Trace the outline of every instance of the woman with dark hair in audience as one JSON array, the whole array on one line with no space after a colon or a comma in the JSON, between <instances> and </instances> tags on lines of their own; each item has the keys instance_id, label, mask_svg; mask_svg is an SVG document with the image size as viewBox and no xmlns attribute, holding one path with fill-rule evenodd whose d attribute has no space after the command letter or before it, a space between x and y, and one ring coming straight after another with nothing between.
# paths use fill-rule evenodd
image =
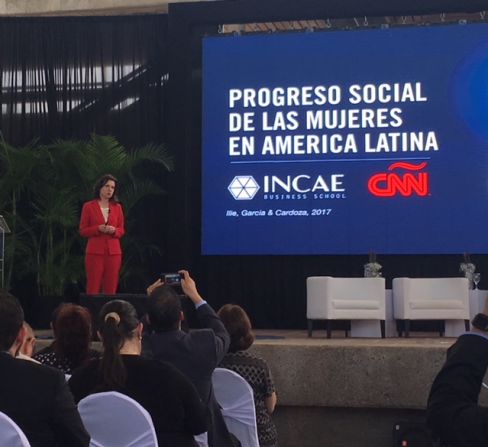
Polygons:
<instances>
[{"instance_id":1,"label":"woman with dark hair in audience","mask_svg":"<svg viewBox=\"0 0 488 447\"><path fill-rule=\"evenodd\" d=\"M71 374L74 369L86 363L93 358L100 358L100 353L94 350L90 349L92 333L92 322L90 313L86 308L72 303L63 303L54 311L51 324L53 331L55 340L52 344L35 354L33 358L41 363L60 369L66 374Z\"/></svg>"},{"instance_id":2,"label":"woman with dark hair in audience","mask_svg":"<svg viewBox=\"0 0 488 447\"><path fill-rule=\"evenodd\" d=\"M195 447L194 435L207 431L205 408L196 390L186 377L169 364L140 356L143 327L134 308L130 303L120 300L113 300L104 305L100 312L99 335L105 348L101 360L95 360L74 372L68 383L77 403L89 394L106 391L117 391L134 399L148 411L155 426L159 447Z\"/></svg>"},{"instance_id":3,"label":"woman with dark hair in audience","mask_svg":"<svg viewBox=\"0 0 488 447\"><path fill-rule=\"evenodd\" d=\"M254 342L254 336L249 318L245 311L238 305L228 304L219 309L218 314L225 326L231 338L229 351L219 366L232 370L240 375L249 383L253 390L260 447L277 447L277 431L271 417L275 407L277 399L273 380L268 366L264 360L246 351Z\"/></svg>"}]
</instances>

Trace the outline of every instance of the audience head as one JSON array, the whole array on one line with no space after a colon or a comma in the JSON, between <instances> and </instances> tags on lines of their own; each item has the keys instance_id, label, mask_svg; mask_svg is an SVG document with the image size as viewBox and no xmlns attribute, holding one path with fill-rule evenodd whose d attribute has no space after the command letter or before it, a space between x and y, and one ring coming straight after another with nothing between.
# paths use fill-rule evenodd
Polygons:
<instances>
[{"instance_id":1,"label":"audience head","mask_svg":"<svg viewBox=\"0 0 488 447\"><path fill-rule=\"evenodd\" d=\"M28 323L24 321L23 325L25 332L25 337L23 342L20 348L20 353L28 357L32 357L34 351L35 343L36 345L36 340L34 332L32 328Z\"/></svg>"},{"instance_id":2,"label":"audience head","mask_svg":"<svg viewBox=\"0 0 488 447\"><path fill-rule=\"evenodd\" d=\"M152 328L156 330L165 330L178 329L183 318L181 302L180 298L174 289L168 285L162 285L153 290L150 295L148 301L148 316Z\"/></svg>"},{"instance_id":3,"label":"audience head","mask_svg":"<svg viewBox=\"0 0 488 447\"><path fill-rule=\"evenodd\" d=\"M4 291L0 291L0 351L11 351L13 347L16 350L21 345L24 331L22 327L22 324L24 320L24 312L18 300L10 294Z\"/></svg>"},{"instance_id":4,"label":"audience head","mask_svg":"<svg viewBox=\"0 0 488 447\"><path fill-rule=\"evenodd\" d=\"M101 370L104 380L105 385L110 386L124 386L126 379L126 372L121 355L121 349L127 344L131 344L131 346L136 346L137 354L141 352L142 324L139 320L135 308L128 302L121 300L114 300L105 304L102 308L99 315L99 335L102 341L104 347L104 351L101 363Z\"/></svg>"},{"instance_id":5,"label":"audience head","mask_svg":"<svg viewBox=\"0 0 488 447\"><path fill-rule=\"evenodd\" d=\"M237 305L227 304L219 309L218 314L227 330L231 339L229 350L229 352L234 352L246 350L253 344L255 338L252 329L250 320L244 309Z\"/></svg>"},{"instance_id":6,"label":"audience head","mask_svg":"<svg viewBox=\"0 0 488 447\"><path fill-rule=\"evenodd\" d=\"M90 313L86 308L72 303L63 303L53 312L52 325L55 338L54 348L57 356L66 359L71 363L73 368L79 366L88 359L92 332L92 322Z\"/></svg>"},{"instance_id":7,"label":"audience head","mask_svg":"<svg viewBox=\"0 0 488 447\"><path fill-rule=\"evenodd\" d=\"M108 183L106 182L112 181L114 184L115 188L112 197L108 200L113 201L117 201L118 180L113 175L109 174L104 174L106 175L101 176L95 183L93 190L93 196L96 200L100 198L100 192L103 187Z\"/></svg>"}]
</instances>

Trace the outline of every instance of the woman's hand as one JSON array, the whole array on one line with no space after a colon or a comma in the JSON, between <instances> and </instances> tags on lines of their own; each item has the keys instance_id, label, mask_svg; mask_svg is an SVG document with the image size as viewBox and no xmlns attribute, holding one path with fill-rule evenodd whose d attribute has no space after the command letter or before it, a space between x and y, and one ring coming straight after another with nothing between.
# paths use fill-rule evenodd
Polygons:
<instances>
[{"instance_id":1,"label":"woman's hand","mask_svg":"<svg viewBox=\"0 0 488 447\"><path fill-rule=\"evenodd\" d=\"M104 234L115 234L116 229L114 226L102 224L98 226L99 231Z\"/></svg>"}]
</instances>

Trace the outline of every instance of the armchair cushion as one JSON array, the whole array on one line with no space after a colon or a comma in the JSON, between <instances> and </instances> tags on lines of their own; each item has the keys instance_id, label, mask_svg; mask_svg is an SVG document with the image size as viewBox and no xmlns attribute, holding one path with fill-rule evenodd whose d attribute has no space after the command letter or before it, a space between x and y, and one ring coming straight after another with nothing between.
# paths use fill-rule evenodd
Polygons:
<instances>
[{"instance_id":1,"label":"armchair cushion","mask_svg":"<svg viewBox=\"0 0 488 447\"><path fill-rule=\"evenodd\" d=\"M410 308L413 309L463 309L465 304L459 300L446 300L440 299L438 300L412 300L410 303Z\"/></svg>"},{"instance_id":2,"label":"armchair cushion","mask_svg":"<svg viewBox=\"0 0 488 447\"><path fill-rule=\"evenodd\" d=\"M469 284L467 278L395 278L393 281L393 291L394 317L398 319L405 319L409 320L422 319L459 319L464 320L469 319Z\"/></svg>"},{"instance_id":3,"label":"armchair cushion","mask_svg":"<svg viewBox=\"0 0 488 447\"><path fill-rule=\"evenodd\" d=\"M384 278L336 278L328 276L322 277L311 277L307 278L307 319L373 319L384 320L386 315L385 306L386 297L385 292L385 282Z\"/></svg>"},{"instance_id":4,"label":"armchair cushion","mask_svg":"<svg viewBox=\"0 0 488 447\"><path fill-rule=\"evenodd\" d=\"M332 300L332 306L336 309L369 310L381 309L380 303L378 301L368 300Z\"/></svg>"}]
</instances>

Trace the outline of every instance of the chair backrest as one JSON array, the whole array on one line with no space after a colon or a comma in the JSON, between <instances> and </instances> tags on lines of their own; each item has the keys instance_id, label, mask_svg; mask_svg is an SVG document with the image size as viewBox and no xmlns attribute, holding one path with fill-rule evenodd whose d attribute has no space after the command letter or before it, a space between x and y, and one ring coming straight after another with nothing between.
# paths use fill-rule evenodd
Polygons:
<instances>
[{"instance_id":1,"label":"chair backrest","mask_svg":"<svg viewBox=\"0 0 488 447\"><path fill-rule=\"evenodd\" d=\"M209 447L208 442L208 432L207 432L197 435L194 436L194 439L199 447Z\"/></svg>"},{"instance_id":2,"label":"chair backrest","mask_svg":"<svg viewBox=\"0 0 488 447\"><path fill-rule=\"evenodd\" d=\"M394 312L395 318L418 319L469 319L469 281L465 278L457 277L455 278L394 278L393 283Z\"/></svg>"},{"instance_id":3,"label":"chair backrest","mask_svg":"<svg viewBox=\"0 0 488 447\"><path fill-rule=\"evenodd\" d=\"M91 437L90 447L158 447L157 439L153 423L150 414L138 402L123 394L111 391L93 394L86 397L79 402L78 408L85 427Z\"/></svg>"},{"instance_id":4,"label":"chair backrest","mask_svg":"<svg viewBox=\"0 0 488 447\"><path fill-rule=\"evenodd\" d=\"M0 445L4 446L13 447L30 447L30 444L27 438L23 432L15 422L8 416L0 411Z\"/></svg>"},{"instance_id":5,"label":"chair backrest","mask_svg":"<svg viewBox=\"0 0 488 447\"><path fill-rule=\"evenodd\" d=\"M386 314L385 305L385 282L384 278L342 278L326 276L319 277L307 277L307 319L385 319Z\"/></svg>"},{"instance_id":6,"label":"chair backrest","mask_svg":"<svg viewBox=\"0 0 488 447\"><path fill-rule=\"evenodd\" d=\"M229 431L237 437L241 443L242 447L259 447L254 400L252 389L245 379L238 374L230 370L222 368L216 368L212 376L212 380L215 396L222 409L223 416Z\"/></svg>"}]
</instances>

